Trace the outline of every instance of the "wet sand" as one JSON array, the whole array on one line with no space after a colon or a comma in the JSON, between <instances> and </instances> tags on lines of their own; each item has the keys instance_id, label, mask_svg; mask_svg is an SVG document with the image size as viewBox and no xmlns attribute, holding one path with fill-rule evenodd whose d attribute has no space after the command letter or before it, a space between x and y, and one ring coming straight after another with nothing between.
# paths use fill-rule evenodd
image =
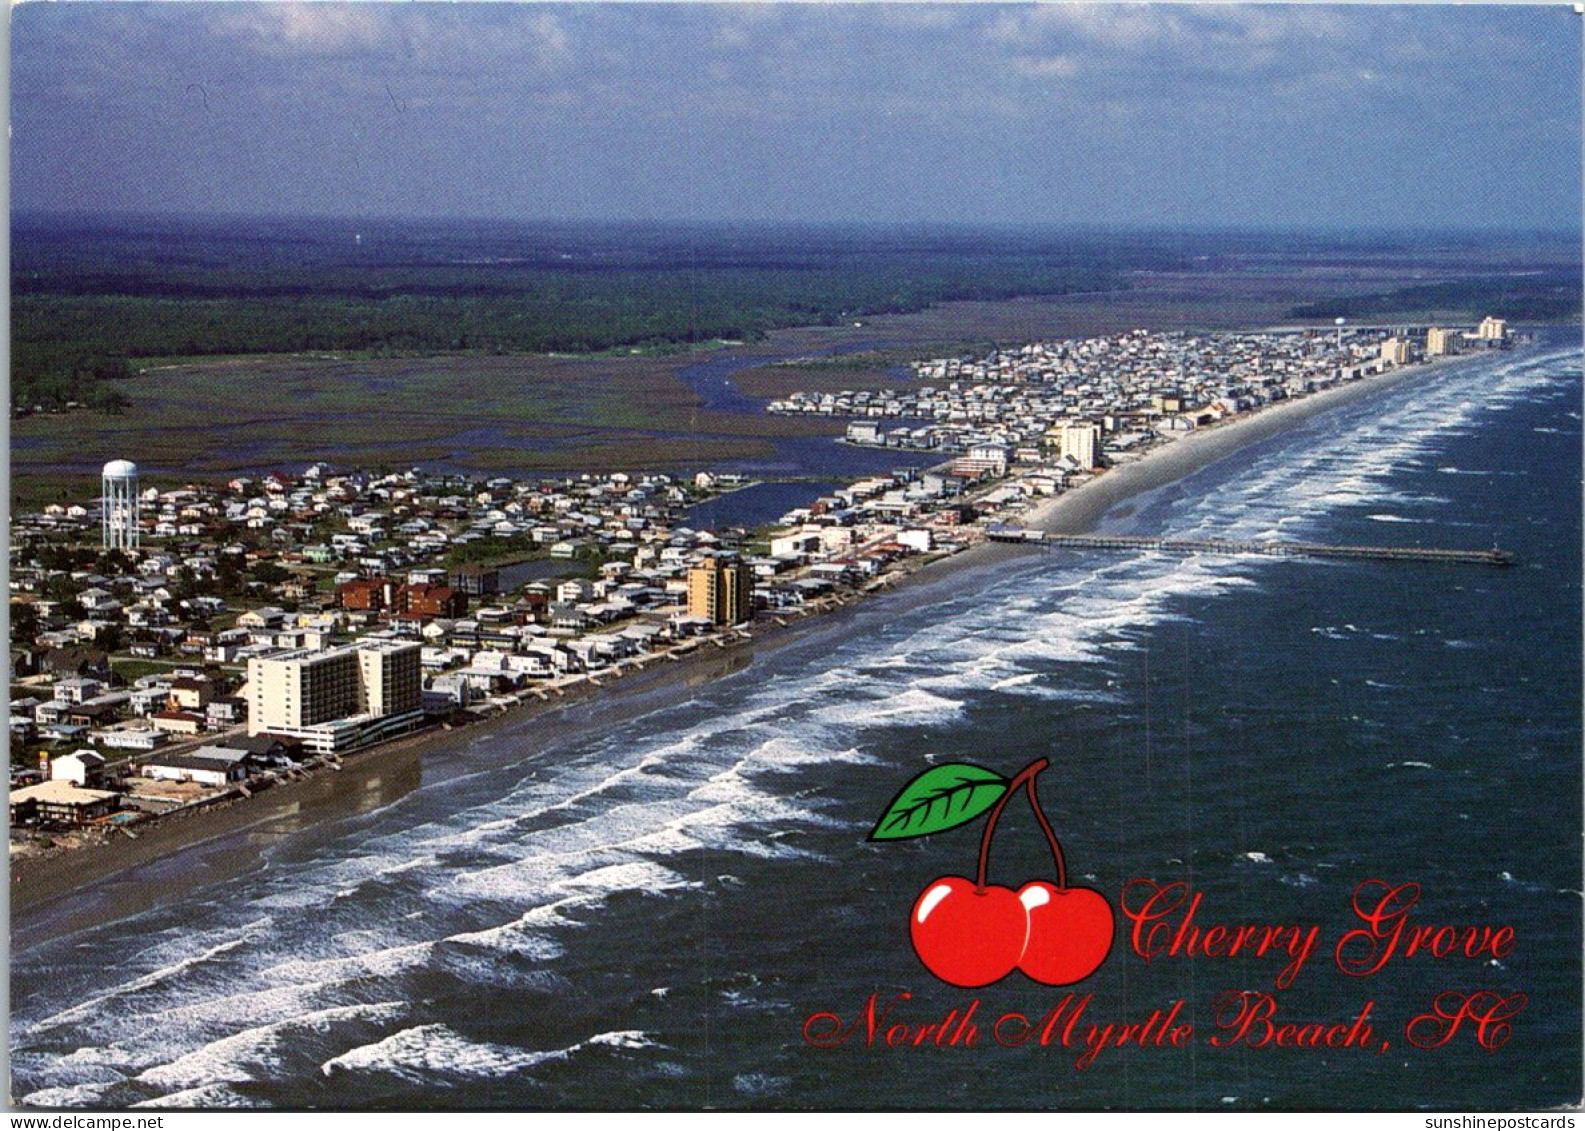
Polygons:
<instances>
[{"instance_id":1,"label":"wet sand","mask_svg":"<svg viewBox=\"0 0 1585 1131\"><path fill-rule=\"evenodd\" d=\"M249 799L150 824L136 836L41 858L13 862L10 889L10 934L13 951L142 911L262 866L264 850L288 836L329 836L340 819L392 804L419 786L469 771L468 752L508 727L521 731L530 719L535 748L596 728L622 725L637 716L691 698L699 685L748 667L761 655L818 631L837 631L861 599L824 615L790 619L785 628L766 618L754 623L753 637L723 650L707 646L675 662L662 662L559 700L529 702L491 718L453 731L433 729L350 755L340 771L322 770L305 779L288 782ZM1082 488L1037 503L1024 523L1050 532L1081 533L1093 528L1106 513L1137 495L1170 484L1241 449L1331 409L1430 373L1437 365L1420 365L1371 377L1237 417L1154 448L1137 461L1103 472ZM1039 550L1017 545L985 543L952 557L932 562L908 574L895 598L914 602L961 571Z\"/></svg>"},{"instance_id":2,"label":"wet sand","mask_svg":"<svg viewBox=\"0 0 1585 1131\"><path fill-rule=\"evenodd\" d=\"M9 890L10 935L13 952L97 924L132 915L261 866L263 852L286 837L326 835L339 820L393 804L414 789L476 769L468 755L508 728L528 733L528 745L536 748L596 727L618 725L638 715L691 698L698 686L747 667L758 651L790 641L846 612L837 608L833 613L790 620L788 626L755 626L754 637L724 649L707 646L675 662L660 662L597 687L583 685L559 699L532 700L483 720L449 730L436 727L343 756L342 769L322 768L247 798L163 818L135 829L136 839L118 835L107 842L12 862ZM524 735L513 734L514 747L524 745Z\"/></svg>"}]
</instances>

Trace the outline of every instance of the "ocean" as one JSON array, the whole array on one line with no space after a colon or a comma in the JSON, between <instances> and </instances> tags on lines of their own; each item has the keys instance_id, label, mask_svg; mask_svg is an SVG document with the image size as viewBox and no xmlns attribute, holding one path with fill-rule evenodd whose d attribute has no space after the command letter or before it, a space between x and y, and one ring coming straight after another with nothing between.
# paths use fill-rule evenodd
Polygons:
<instances>
[{"instance_id":1,"label":"ocean","mask_svg":"<svg viewBox=\"0 0 1585 1131\"><path fill-rule=\"evenodd\" d=\"M456 740L396 799L276 842L255 869L199 888L167 907L30 947L12 958L13 1095L29 1106L604 1108L1528 1108L1576 1101L1581 1093L1581 380L1578 335L1560 331L1535 348L1463 361L1333 409L1116 509L1101 522L1108 532L1510 549L1514 568L1012 549L830 617L686 699L568 736L534 718ZM935 762L971 761L1008 775L1038 756L1050 759L1039 793L1067 855L1070 879L1117 901L1129 881L1183 882L1202 895L1202 924L1318 924L1320 947L1284 990L1276 956L1142 958L1130 948L1127 919L1102 969L1072 991L1089 997L1083 1023L1138 1023L1180 999L1193 1036L1178 1046L1105 1048L1082 1070L1074 1047L996 1044L995 1018L1044 1015L1069 992L1013 976L979 991L937 983L908 946L909 909L932 878L974 871L978 825L897 843L865 838L903 782ZM1331 946L1360 922L1350 903L1364 880L1420 885L1410 924L1509 926L1514 940L1499 956L1397 954L1372 978L1344 976ZM1215 1043L1218 994L1272 992L1281 1022L1349 1023L1369 1001L1376 1042L1364 1049ZM1488 1052L1469 1023L1441 1048L1412 1048L1405 1027L1443 994L1481 990L1524 1002ZM866 1045L860 1012L873 994L882 1009L905 993L892 1018L925 1024L977 1001L978 1041L949 1047ZM1051 860L1026 808L1009 805L990 857L992 883L1051 877ZM840 1047L813 1047L804 1028L820 1012L859 1026Z\"/></svg>"}]
</instances>

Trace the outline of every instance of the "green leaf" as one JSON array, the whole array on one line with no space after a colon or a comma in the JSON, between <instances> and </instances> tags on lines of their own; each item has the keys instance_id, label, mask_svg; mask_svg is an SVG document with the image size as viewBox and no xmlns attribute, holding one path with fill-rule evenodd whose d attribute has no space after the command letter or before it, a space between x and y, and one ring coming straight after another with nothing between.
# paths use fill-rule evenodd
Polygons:
<instances>
[{"instance_id":1,"label":"green leaf","mask_svg":"<svg viewBox=\"0 0 1585 1131\"><path fill-rule=\"evenodd\" d=\"M911 780L892 801L870 835L869 840L896 840L923 836L957 827L975 819L995 804L1007 790L1010 781L992 771L969 763L949 763L930 768Z\"/></svg>"}]
</instances>

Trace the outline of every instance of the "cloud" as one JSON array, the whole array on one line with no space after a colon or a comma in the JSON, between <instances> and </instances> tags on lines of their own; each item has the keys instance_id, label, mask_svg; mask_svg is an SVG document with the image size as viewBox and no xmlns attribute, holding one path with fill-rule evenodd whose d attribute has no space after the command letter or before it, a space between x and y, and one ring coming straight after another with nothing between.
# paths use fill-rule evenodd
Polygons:
<instances>
[{"instance_id":1,"label":"cloud","mask_svg":"<svg viewBox=\"0 0 1585 1131\"><path fill-rule=\"evenodd\" d=\"M1169 55L1208 50L1264 51L1345 33L1352 22L1334 9L1305 4L1257 5L1201 5L1071 2L1035 5L1006 12L989 27L989 37L1007 43L1032 45L1054 40L1122 53Z\"/></svg>"},{"instance_id":2,"label":"cloud","mask_svg":"<svg viewBox=\"0 0 1585 1131\"><path fill-rule=\"evenodd\" d=\"M693 208L688 194L788 212L817 211L822 192L852 214L900 209L894 199L945 200L959 192L981 193L1007 211L1042 208L1040 193L1093 191L1099 208L1121 208L1139 184L1195 182L1243 188L1224 171L1260 160L1275 182L1291 166L1297 193L1317 179L1316 138L1352 153L1320 164L1339 171L1391 152L1424 168L1460 155L1459 177L1504 179L1547 144L1562 169L1578 120L1578 37L1565 50L1550 14L1513 8L1140 4L261 3L23 4L13 12L13 99L19 199L49 200L137 167L140 179L104 188L128 195L173 176L265 201L317 183L406 192L412 208L464 209L478 185L499 184L500 199L567 200L577 209ZM1498 118L1505 160L1458 144L1467 123ZM1553 175L1565 197L1579 174ZM322 210L340 206L326 187ZM610 184L630 185L634 205Z\"/></svg>"},{"instance_id":3,"label":"cloud","mask_svg":"<svg viewBox=\"0 0 1585 1131\"><path fill-rule=\"evenodd\" d=\"M1444 12L1296 4L1122 4L1081 2L1045 4L1002 10L982 28L987 50L1003 54L1010 73L1039 90L1059 85L1065 99L1092 104L1098 116L1116 120L1127 117L1193 122L1212 115L1229 123L1282 115L1292 124L1391 112L1383 100L1414 100L1445 89L1456 70L1496 85L1505 81L1500 71L1515 64L1503 48L1470 51L1469 16Z\"/></svg>"},{"instance_id":4,"label":"cloud","mask_svg":"<svg viewBox=\"0 0 1585 1131\"><path fill-rule=\"evenodd\" d=\"M391 10L370 5L283 2L263 4L241 4L214 11L208 26L220 36L239 39L246 48L276 55L335 54L387 49L395 37Z\"/></svg>"},{"instance_id":5,"label":"cloud","mask_svg":"<svg viewBox=\"0 0 1585 1131\"><path fill-rule=\"evenodd\" d=\"M1173 82L1190 98L1206 90L1243 84L1265 87L1271 94L1301 97L1307 92L1337 86L1337 76L1354 74L1363 64L1376 73L1379 82L1403 87L1445 81L1452 67L1491 76L1524 63L1534 44L1512 26L1514 21L1488 8L1459 11L1424 6L1324 5L1309 3L1249 4L1156 4L1081 2L1037 4L1003 11L983 29L988 47L1008 53L1020 73L1048 79L1062 68L1042 69L1041 59L1078 59L1087 75L1115 74L1147 91ZM1153 85L1143 81L1154 70L1163 80Z\"/></svg>"},{"instance_id":6,"label":"cloud","mask_svg":"<svg viewBox=\"0 0 1585 1131\"><path fill-rule=\"evenodd\" d=\"M1013 66L1019 73L1033 77L1045 79L1064 79L1076 77L1080 70L1080 64L1074 56L1064 54L1047 56L1016 56L1013 60Z\"/></svg>"},{"instance_id":7,"label":"cloud","mask_svg":"<svg viewBox=\"0 0 1585 1131\"><path fill-rule=\"evenodd\" d=\"M370 61L400 59L427 66L463 68L515 60L529 66L565 62L571 51L571 39L563 18L551 5L519 4L439 4L275 0L258 2L192 5L203 13L203 25L213 39L230 43L238 50L308 64L330 56Z\"/></svg>"}]
</instances>

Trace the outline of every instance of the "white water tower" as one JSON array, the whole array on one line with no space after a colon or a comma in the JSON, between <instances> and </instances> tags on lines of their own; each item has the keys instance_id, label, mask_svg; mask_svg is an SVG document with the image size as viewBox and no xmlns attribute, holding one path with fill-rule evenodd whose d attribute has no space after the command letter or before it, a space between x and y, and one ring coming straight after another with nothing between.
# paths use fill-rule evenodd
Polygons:
<instances>
[{"instance_id":1,"label":"white water tower","mask_svg":"<svg viewBox=\"0 0 1585 1131\"><path fill-rule=\"evenodd\" d=\"M139 531L138 465L128 460L117 459L104 464L102 475L102 498L101 502L103 547L107 549L129 549L139 546Z\"/></svg>"},{"instance_id":2,"label":"white water tower","mask_svg":"<svg viewBox=\"0 0 1585 1131\"><path fill-rule=\"evenodd\" d=\"M1346 320L1343 316L1335 318L1336 332L1336 340L1337 348L1341 349L1343 341L1343 330Z\"/></svg>"}]
</instances>

